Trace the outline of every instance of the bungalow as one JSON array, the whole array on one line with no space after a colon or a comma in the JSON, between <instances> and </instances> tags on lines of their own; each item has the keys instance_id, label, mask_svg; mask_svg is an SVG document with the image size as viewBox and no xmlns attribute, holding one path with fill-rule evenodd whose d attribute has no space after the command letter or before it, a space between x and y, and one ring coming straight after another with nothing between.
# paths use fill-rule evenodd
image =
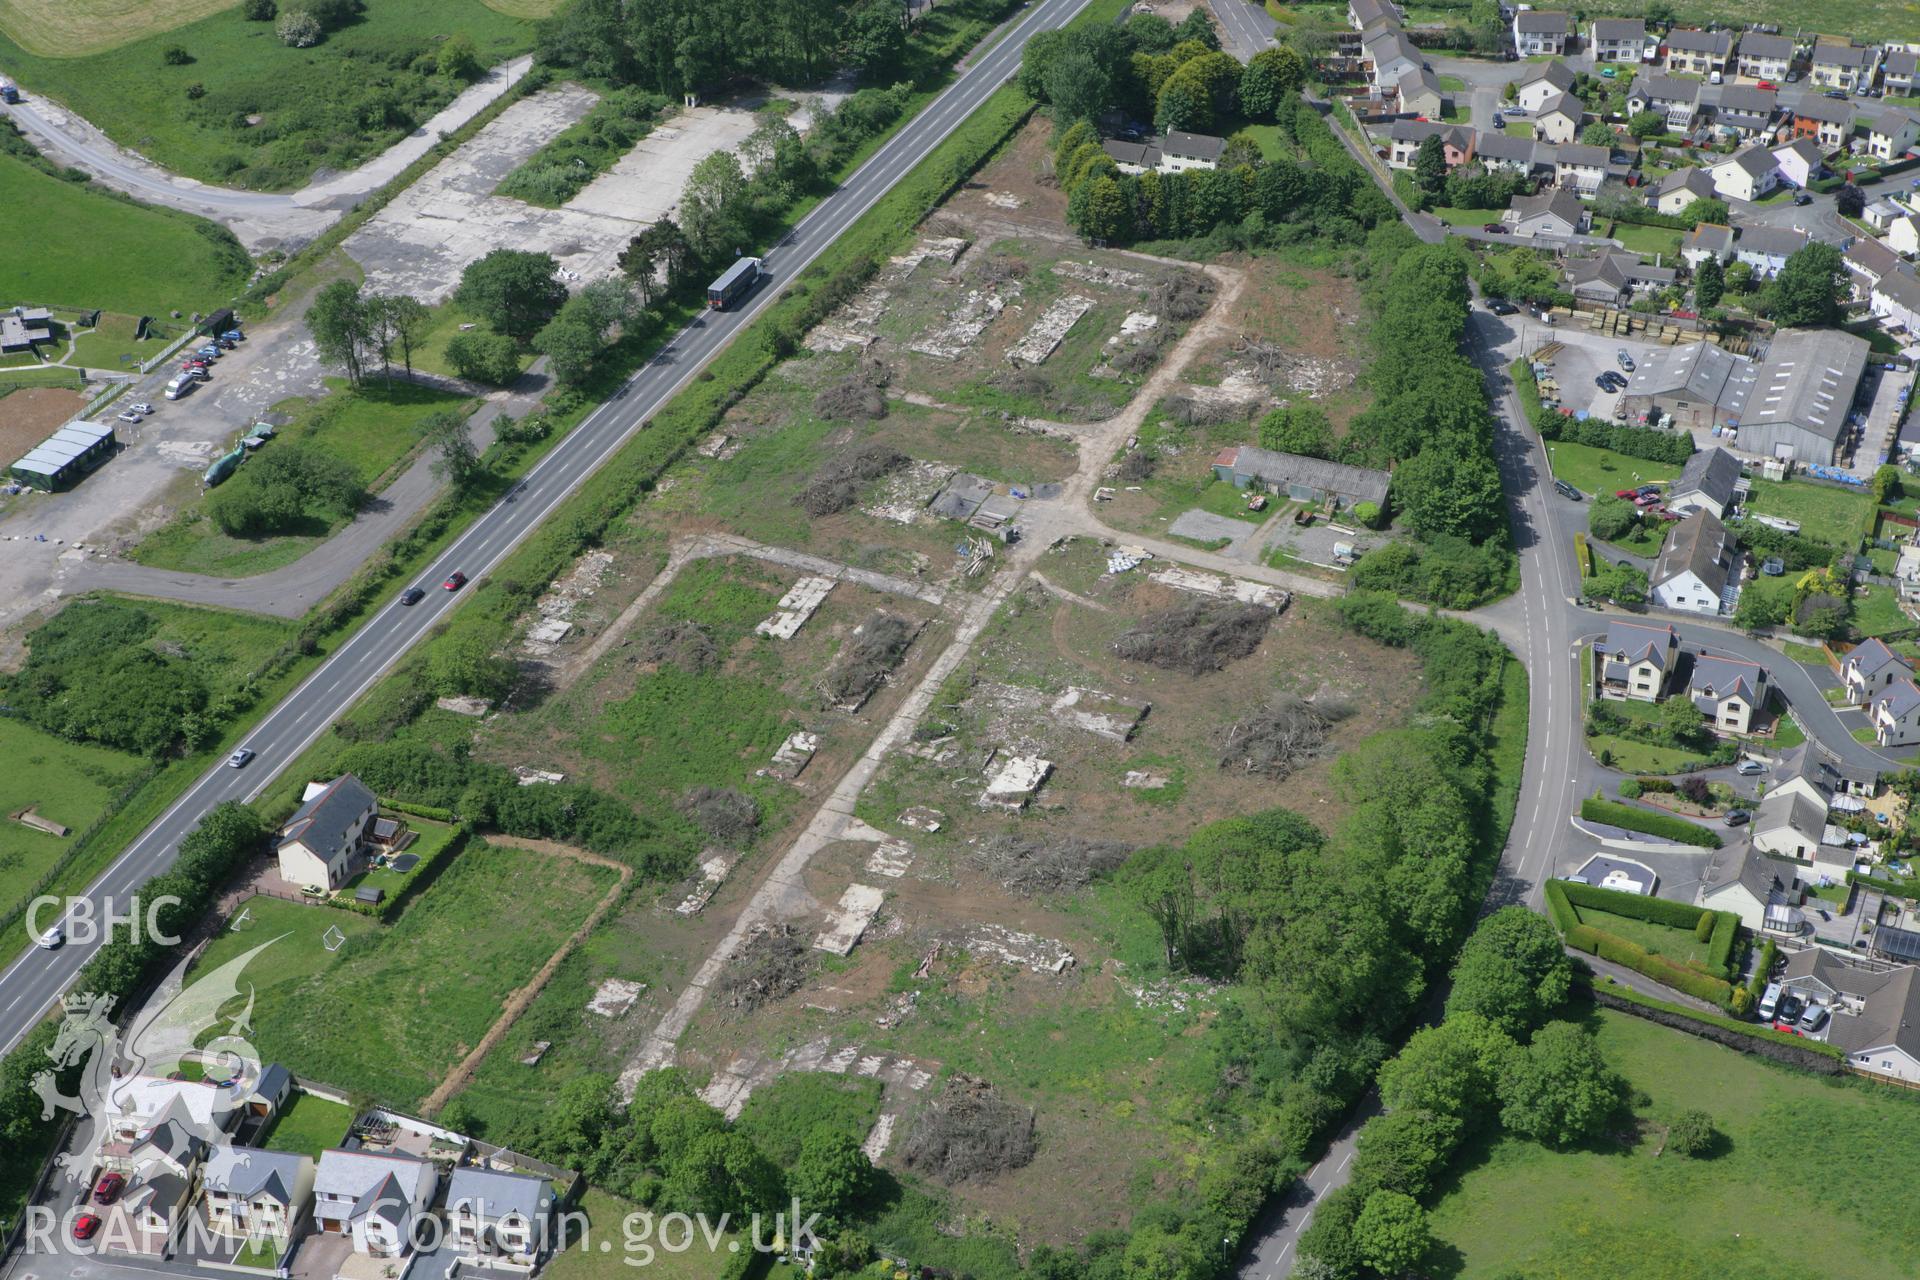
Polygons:
<instances>
[{"instance_id":1,"label":"bungalow","mask_svg":"<svg viewBox=\"0 0 1920 1280\"><path fill-rule=\"evenodd\" d=\"M1538 139L1555 144L1568 144L1577 141L1585 114L1585 106L1580 100L1562 93L1547 101L1535 118L1535 134Z\"/></svg>"},{"instance_id":2,"label":"bungalow","mask_svg":"<svg viewBox=\"0 0 1920 1280\"><path fill-rule=\"evenodd\" d=\"M1788 143L1773 148L1774 159L1784 181L1793 187L1804 188L1826 171L1821 149L1811 138L1799 137Z\"/></svg>"},{"instance_id":3,"label":"bungalow","mask_svg":"<svg viewBox=\"0 0 1920 1280\"><path fill-rule=\"evenodd\" d=\"M303 804L280 831L277 858L280 877L289 883L313 890L330 892L340 887L356 872L365 848L365 833L379 811L376 798L353 774L346 774L328 783L309 784Z\"/></svg>"},{"instance_id":4,"label":"bungalow","mask_svg":"<svg viewBox=\"0 0 1920 1280\"><path fill-rule=\"evenodd\" d=\"M1816 44L1812 52L1809 83L1822 89L1840 89L1849 93L1872 82L1877 52L1874 48L1822 41Z\"/></svg>"},{"instance_id":5,"label":"bungalow","mask_svg":"<svg viewBox=\"0 0 1920 1280\"><path fill-rule=\"evenodd\" d=\"M1694 705L1708 720L1715 731L1724 734L1746 734L1751 732L1754 716L1765 704L1768 694L1768 671L1754 662L1700 654L1694 658L1689 681L1689 696Z\"/></svg>"},{"instance_id":6,"label":"bungalow","mask_svg":"<svg viewBox=\"0 0 1920 1280\"><path fill-rule=\"evenodd\" d=\"M1888 53L1882 64L1881 71L1884 90L1889 95L1911 95L1915 92L1916 72L1920 67L1920 55L1912 50L1896 50Z\"/></svg>"},{"instance_id":7,"label":"bungalow","mask_svg":"<svg viewBox=\"0 0 1920 1280\"><path fill-rule=\"evenodd\" d=\"M1877 638L1871 638L1848 651L1842 664L1842 677L1848 700L1853 705L1865 705L1897 680L1912 678L1914 668Z\"/></svg>"},{"instance_id":8,"label":"bungalow","mask_svg":"<svg viewBox=\"0 0 1920 1280\"><path fill-rule=\"evenodd\" d=\"M1168 130L1161 144L1162 157L1159 171L1166 173L1174 173L1197 169L1215 170L1225 147L1224 140L1217 137L1178 130Z\"/></svg>"},{"instance_id":9,"label":"bungalow","mask_svg":"<svg viewBox=\"0 0 1920 1280\"><path fill-rule=\"evenodd\" d=\"M1652 189L1647 197L1647 203L1659 213L1670 216L1678 216L1696 200L1715 197L1714 183L1706 170L1695 168L1675 169L1664 175Z\"/></svg>"},{"instance_id":10,"label":"bungalow","mask_svg":"<svg viewBox=\"0 0 1920 1280\"><path fill-rule=\"evenodd\" d=\"M1419 52L1398 28L1380 29L1367 40L1363 48L1363 60L1366 65L1369 83L1374 89L1382 91L1396 84L1405 76L1417 70L1424 64Z\"/></svg>"},{"instance_id":11,"label":"bungalow","mask_svg":"<svg viewBox=\"0 0 1920 1280\"><path fill-rule=\"evenodd\" d=\"M290 1237L313 1192L316 1166L308 1155L222 1145L214 1149L203 1170L202 1184L209 1228L226 1236L283 1239Z\"/></svg>"},{"instance_id":12,"label":"bungalow","mask_svg":"<svg viewBox=\"0 0 1920 1280\"><path fill-rule=\"evenodd\" d=\"M1711 166L1709 172L1717 194L1723 198L1750 202L1761 199L1779 186L1779 170L1771 150L1764 145L1754 144Z\"/></svg>"},{"instance_id":13,"label":"bungalow","mask_svg":"<svg viewBox=\"0 0 1920 1280\"><path fill-rule=\"evenodd\" d=\"M1667 52L1663 68L1668 71L1704 76L1727 70L1735 40L1730 32L1689 29L1675 29L1668 32L1664 41Z\"/></svg>"},{"instance_id":14,"label":"bungalow","mask_svg":"<svg viewBox=\"0 0 1920 1280\"><path fill-rule=\"evenodd\" d=\"M1703 871L1696 901L1702 908L1733 911L1747 928L1754 931L1799 932L1801 927L1795 907L1800 899L1793 868L1764 855L1755 842L1728 843L1713 854Z\"/></svg>"},{"instance_id":15,"label":"bungalow","mask_svg":"<svg viewBox=\"0 0 1920 1280\"><path fill-rule=\"evenodd\" d=\"M414 1223L428 1211L439 1176L430 1162L408 1156L330 1149L322 1153L313 1184L315 1225L323 1233L351 1236L355 1251L378 1257L401 1257L411 1252Z\"/></svg>"},{"instance_id":16,"label":"bungalow","mask_svg":"<svg viewBox=\"0 0 1920 1280\"><path fill-rule=\"evenodd\" d=\"M1644 20L1637 18L1597 18L1590 25L1590 43L1594 60L1598 63L1638 63L1642 58L1646 45L1646 29Z\"/></svg>"},{"instance_id":17,"label":"bungalow","mask_svg":"<svg viewBox=\"0 0 1920 1280\"><path fill-rule=\"evenodd\" d=\"M1516 51L1522 57L1545 55L1559 56L1567 52L1568 42L1573 32L1572 17L1567 12L1530 10L1523 9L1515 13L1512 26Z\"/></svg>"},{"instance_id":18,"label":"bungalow","mask_svg":"<svg viewBox=\"0 0 1920 1280\"><path fill-rule=\"evenodd\" d=\"M1846 1052L1848 1063L1857 1069L1911 1083L1920 1083L1920 969L1908 963L1894 968L1883 964L1863 965L1819 946L1790 953L1781 974L1781 986L1807 1002L1827 1007L1830 1017L1825 1042Z\"/></svg>"},{"instance_id":19,"label":"bungalow","mask_svg":"<svg viewBox=\"0 0 1920 1280\"><path fill-rule=\"evenodd\" d=\"M1348 7L1349 24L1356 31L1364 31L1378 22L1386 22L1398 27L1403 19L1399 8L1389 0L1350 0Z\"/></svg>"},{"instance_id":20,"label":"bungalow","mask_svg":"<svg viewBox=\"0 0 1920 1280\"><path fill-rule=\"evenodd\" d=\"M1533 140L1503 133L1505 132L1477 132L1474 143L1474 158L1488 170L1504 169L1524 175L1530 174L1534 169L1536 148Z\"/></svg>"},{"instance_id":21,"label":"bungalow","mask_svg":"<svg viewBox=\"0 0 1920 1280\"><path fill-rule=\"evenodd\" d=\"M1877 239L1861 236L1852 241L1842 255L1843 261L1853 278L1852 293L1855 300L1866 301L1874 287L1881 279L1901 266L1901 261L1894 251Z\"/></svg>"},{"instance_id":22,"label":"bungalow","mask_svg":"<svg viewBox=\"0 0 1920 1280\"><path fill-rule=\"evenodd\" d=\"M1595 659L1602 698L1656 702L1665 696L1679 658L1678 636L1672 625L1653 625L1613 619L1603 640L1595 644Z\"/></svg>"},{"instance_id":23,"label":"bungalow","mask_svg":"<svg viewBox=\"0 0 1920 1280\"><path fill-rule=\"evenodd\" d=\"M1668 489L1666 506L1683 514L1696 509L1709 511L1718 519L1725 520L1742 488L1742 471L1739 461L1725 449L1716 446L1696 451L1691 455L1680 474Z\"/></svg>"},{"instance_id":24,"label":"bungalow","mask_svg":"<svg viewBox=\"0 0 1920 1280\"><path fill-rule=\"evenodd\" d=\"M1664 117L1669 128L1676 132L1685 132L1690 129L1699 104L1700 81L1667 75L1651 74L1636 77L1629 90L1627 101L1630 113L1654 112Z\"/></svg>"},{"instance_id":25,"label":"bungalow","mask_svg":"<svg viewBox=\"0 0 1920 1280\"><path fill-rule=\"evenodd\" d=\"M1396 120L1389 128L1390 149L1388 162L1391 168L1412 169L1422 141L1431 136L1439 136L1449 172L1472 157L1474 133L1466 127L1430 121Z\"/></svg>"},{"instance_id":26,"label":"bungalow","mask_svg":"<svg viewBox=\"0 0 1920 1280\"><path fill-rule=\"evenodd\" d=\"M1547 236L1565 238L1586 233L1590 228L1591 216L1589 210L1574 193L1564 190L1554 190L1537 195L1515 197L1505 217L1515 235L1528 237Z\"/></svg>"},{"instance_id":27,"label":"bungalow","mask_svg":"<svg viewBox=\"0 0 1920 1280\"><path fill-rule=\"evenodd\" d=\"M1903 329L1910 335L1920 335L1920 280L1910 265L1902 264L1898 269L1890 272L1873 285L1869 295L1869 309L1888 328Z\"/></svg>"},{"instance_id":28,"label":"bungalow","mask_svg":"<svg viewBox=\"0 0 1920 1280\"><path fill-rule=\"evenodd\" d=\"M1611 159L1610 148L1583 144L1570 144L1557 147L1554 151L1554 174L1557 185L1575 190L1585 198L1593 195L1605 180Z\"/></svg>"},{"instance_id":29,"label":"bungalow","mask_svg":"<svg viewBox=\"0 0 1920 1280\"><path fill-rule=\"evenodd\" d=\"M1664 289L1677 281L1677 269L1642 264L1637 254L1612 251L1568 259L1564 265L1570 291L1578 297L1612 306L1626 305L1635 288Z\"/></svg>"},{"instance_id":30,"label":"bungalow","mask_svg":"<svg viewBox=\"0 0 1920 1280\"><path fill-rule=\"evenodd\" d=\"M1889 223L1884 236L1886 244L1897 253L1910 258L1920 253L1920 216L1908 214L1896 218Z\"/></svg>"},{"instance_id":31,"label":"bungalow","mask_svg":"<svg viewBox=\"0 0 1920 1280\"><path fill-rule=\"evenodd\" d=\"M1403 76L1396 85L1399 113L1438 120L1444 112L1446 100L1436 76L1429 68L1422 67Z\"/></svg>"},{"instance_id":32,"label":"bungalow","mask_svg":"<svg viewBox=\"0 0 1920 1280\"><path fill-rule=\"evenodd\" d=\"M1515 102L1526 112L1536 112L1549 101L1562 94L1570 93L1575 83L1575 75L1560 61L1531 64L1514 83L1516 91Z\"/></svg>"},{"instance_id":33,"label":"bungalow","mask_svg":"<svg viewBox=\"0 0 1920 1280\"><path fill-rule=\"evenodd\" d=\"M1750 138L1769 129L1772 125L1777 108L1777 96L1774 90L1728 84L1722 90L1714 114L1715 123L1722 129L1741 138Z\"/></svg>"},{"instance_id":34,"label":"bungalow","mask_svg":"<svg viewBox=\"0 0 1920 1280\"><path fill-rule=\"evenodd\" d=\"M1650 579L1650 598L1662 607L1713 616L1719 614L1735 589L1735 543L1718 518L1703 510L1698 510L1671 526Z\"/></svg>"},{"instance_id":35,"label":"bungalow","mask_svg":"<svg viewBox=\"0 0 1920 1280\"><path fill-rule=\"evenodd\" d=\"M1735 233L1731 227L1722 224L1702 223L1695 226L1683 240L1681 254L1691 268L1697 269L1708 257L1718 259L1723 265L1731 261L1734 253Z\"/></svg>"},{"instance_id":36,"label":"bungalow","mask_svg":"<svg viewBox=\"0 0 1920 1280\"><path fill-rule=\"evenodd\" d=\"M1743 225L1736 228L1735 255L1738 260L1747 263L1757 277L1769 279L1778 274L1792 255L1810 241L1808 233L1791 228L1760 225Z\"/></svg>"},{"instance_id":37,"label":"bungalow","mask_svg":"<svg viewBox=\"0 0 1920 1280\"><path fill-rule=\"evenodd\" d=\"M1920 119L1909 111L1899 107L1889 106L1869 124L1866 139L1867 153L1880 160L1890 162L1900 159L1920 139Z\"/></svg>"},{"instance_id":38,"label":"bungalow","mask_svg":"<svg viewBox=\"0 0 1920 1280\"><path fill-rule=\"evenodd\" d=\"M1212 469L1217 478L1231 482L1236 488L1284 494L1290 500L1316 506L1331 503L1336 510L1348 510L1363 501L1381 509L1386 503L1390 480L1389 472L1274 451L1250 445L1223 448L1213 460Z\"/></svg>"},{"instance_id":39,"label":"bungalow","mask_svg":"<svg viewBox=\"0 0 1920 1280\"><path fill-rule=\"evenodd\" d=\"M1877 743L1883 747L1906 745L1920 740L1920 689L1910 677L1895 680L1875 695L1870 707L1869 717Z\"/></svg>"},{"instance_id":40,"label":"bungalow","mask_svg":"<svg viewBox=\"0 0 1920 1280\"><path fill-rule=\"evenodd\" d=\"M1750 32L1742 35L1738 45L1737 72L1740 77L1783 84L1795 61L1795 48L1792 38Z\"/></svg>"},{"instance_id":41,"label":"bungalow","mask_svg":"<svg viewBox=\"0 0 1920 1280\"><path fill-rule=\"evenodd\" d=\"M449 1180L446 1209L449 1236L456 1251L467 1262L481 1266L531 1272L546 1252L551 1238L551 1217L556 1201L551 1182L543 1177L462 1166L453 1171Z\"/></svg>"},{"instance_id":42,"label":"bungalow","mask_svg":"<svg viewBox=\"0 0 1920 1280\"><path fill-rule=\"evenodd\" d=\"M1837 151L1845 146L1852 132L1854 115L1850 102L1832 100L1813 93L1805 93L1793 109L1793 136L1813 138L1825 152Z\"/></svg>"}]
</instances>

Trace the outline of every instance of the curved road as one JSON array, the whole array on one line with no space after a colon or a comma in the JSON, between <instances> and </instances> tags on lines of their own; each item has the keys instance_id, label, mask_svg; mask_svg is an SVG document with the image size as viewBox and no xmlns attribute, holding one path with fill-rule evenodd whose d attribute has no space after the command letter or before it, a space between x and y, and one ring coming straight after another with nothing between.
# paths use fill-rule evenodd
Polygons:
<instances>
[{"instance_id":1,"label":"curved road","mask_svg":"<svg viewBox=\"0 0 1920 1280\"><path fill-rule=\"evenodd\" d=\"M1017 71L1021 50L1031 34L1064 25L1087 0L1042 0L1009 22L1002 37L803 220L769 257L775 281L758 289L737 312L709 313L676 335L657 357L579 425L531 472L513 500L504 500L472 526L417 579L436 583L457 568L477 579L493 569L757 313L772 301L781 285L805 267ZM139 885L171 864L176 846L206 811L226 800L251 800L455 605L459 597L435 590L414 609L390 602L259 723L245 743L259 755L246 769L211 768L89 887L85 896L101 909L109 898L122 907ZM74 942L57 951L29 950L0 973L0 1053L13 1047L54 1004L98 946Z\"/></svg>"}]
</instances>

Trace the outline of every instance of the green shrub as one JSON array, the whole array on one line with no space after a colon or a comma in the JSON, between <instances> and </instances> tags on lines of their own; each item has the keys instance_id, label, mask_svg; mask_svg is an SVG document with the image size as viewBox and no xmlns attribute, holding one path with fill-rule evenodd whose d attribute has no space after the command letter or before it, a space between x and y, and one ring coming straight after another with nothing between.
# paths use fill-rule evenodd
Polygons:
<instances>
[{"instance_id":1,"label":"green shrub","mask_svg":"<svg viewBox=\"0 0 1920 1280\"><path fill-rule=\"evenodd\" d=\"M1706 913L1713 921L1708 942L1707 966L1711 972L1728 979L1733 978L1732 957L1741 926L1738 916L1727 910Z\"/></svg>"},{"instance_id":2,"label":"green shrub","mask_svg":"<svg viewBox=\"0 0 1920 1280\"><path fill-rule=\"evenodd\" d=\"M1849 884L1871 889L1885 894L1912 899L1920 899L1920 881L1912 880L1895 880L1849 871L1846 878Z\"/></svg>"},{"instance_id":3,"label":"green shrub","mask_svg":"<svg viewBox=\"0 0 1920 1280\"><path fill-rule=\"evenodd\" d=\"M1721 848L1722 841L1716 833L1669 814L1653 813L1608 801L1597 792L1582 802L1581 815L1583 819L1655 836L1669 841L1711 848Z\"/></svg>"},{"instance_id":4,"label":"green shrub","mask_svg":"<svg viewBox=\"0 0 1920 1280\"><path fill-rule=\"evenodd\" d=\"M1642 786L1637 780L1629 778L1621 782L1618 789L1621 796L1630 799L1638 799L1641 795L1643 790Z\"/></svg>"},{"instance_id":5,"label":"green shrub","mask_svg":"<svg viewBox=\"0 0 1920 1280\"><path fill-rule=\"evenodd\" d=\"M1697 941L1707 941L1712 934L1715 922L1714 913L1702 912L1694 928L1694 936Z\"/></svg>"}]
</instances>

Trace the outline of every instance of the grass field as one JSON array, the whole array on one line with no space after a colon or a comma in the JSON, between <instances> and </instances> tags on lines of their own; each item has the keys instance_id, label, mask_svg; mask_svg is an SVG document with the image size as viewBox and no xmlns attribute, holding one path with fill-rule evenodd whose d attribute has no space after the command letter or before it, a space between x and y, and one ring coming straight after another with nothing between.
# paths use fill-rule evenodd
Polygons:
<instances>
[{"instance_id":1,"label":"grass field","mask_svg":"<svg viewBox=\"0 0 1920 1280\"><path fill-rule=\"evenodd\" d=\"M287 1107L275 1120L262 1146L268 1150L307 1154L318 1160L322 1152L341 1143L355 1115L351 1107L302 1092L294 1095Z\"/></svg>"},{"instance_id":2,"label":"grass field","mask_svg":"<svg viewBox=\"0 0 1920 1280\"><path fill-rule=\"evenodd\" d=\"M11 234L4 277L7 297L134 314L165 315L172 309L206 311L231 299L246 282L246 258L230 245L223 254L206 237L214 225L182 214L137 204L45 174L11 155L0 153L0 223L19 230Z\"/></svg>"},{"instance_id":3,"label":"grass field","mask_svg":"<svg viewBox=\"0 0 1920 1280\"><path fill-rule=\"evenodd\" d=\"M1684 965L1703 968L1707 960L1708 942L1697 940L1691 930L1636 919L1596 909L1575 907L1575 912L1580 922L1623 938Z\"/></svg>"},{"instance_id":4,"label":"grass field","mask_svg":"<svg viewBox=\"0 0 1920 1280\"><path fill-rule=\"evenodd\" d=\"M1594 1020L1607 1060L1652 1100L1640 1114L1643 1136L1635 1148L1554 1152L1530 1142L1503 1139L1469 1155L1433 1210L1432 1225L1444 1265L1433 1274L1466 1278L1523 1275L1538 1280L1604 1276L1616 1280L1738 1276L1746 1280L1892 1280L1916 1275L1920 1225L1907 1196L1891 1193L1920 1161L1920 1097L1862 1083L1834 1082L1797 1072L1622 1014L1600 1010ZM1707 1110L1727 1142L1716 1159L1690 1160L1657 1154L1661 1127L1684 1109ZM1800 1222L1812 1228L1807 1248L1786 1247L1779 1225ZM1806 1203L1807 1187L1821 1187L1817 1210Z\"/></svg>"},{"instance_id":5,"label":"grass field","mask_svg":"<svg viewBox=\"0 0 1920 1280\"><path fill-rule=\"evenodd\" d=\"M1678 252L1680 237L1679 233L1669 228L1636 225L1622 223L1616 225L1612 232L1612 238L1619 240L1628 250L1643 255L1663 254L1670 257Z\"/></svg>"},{"instance_id":6,"label":"grass field","mask_svg":"<svg viewBox=\"0 0 1920 1280\"><path fill-rule=\"evenodd\" d=\"M1554 474L1582 491L1590 502L1595 494L1612 492L1632 485L1666 481L1678 474L1679 466L1636 458L1595 447L1561 441L1548 444L1549 457Z\"/></svg>"},{"instance_id":7,"label":"grass field","mask_svg":"<svg viewBox=\"0 0 1920 1280\"><path fill-rule=\"evenodd\" d=\"M429 870L429 865L456 835L458 828L410 816L406 820L416 837L404 852L420 860L405 873L388 867L371 868L350 880L339 892L342 897L351 899L355 890L363 887L383 890L388 903L397 898L422 874Z\"/></svg>"},{"instance_id":8,"label":"grass field","mask_svg":"<svg viewBox=\"0 0 1920 1280\"><path fill-rule=\"evenodd\" d=\"M1780 517L1798 522L1805 536L1831 544L1844 550L1852 550L1867 515L1870 498L1863 489L1853 490L1801 481L1776 482L1756 478L1752 480L1752 489L1748 504L1750 512Z\"/></svg>"},{"instance_id":9,"label":"grass field","mask_svg":"<svg viewBox=\"0 0 1920 1280\"><path fill-rule=\"evenodd\" d=\"M1866 636L1881 636L1894 632L1912 630L1917 624L1901 610L1896 589L1890 587L1870 585L1860 588L1854 597L1853 608L1853 620L1856 627Z\"/></svg>"},{"instance_id":10,"label":"grass field","mask_svg":"<svg viewBox=\"0 0 1920 1280\"><path fill-rule=\"evenodd\" d=\"M28 91L57 99L107 133L115 141L184 176L254 189L289 189L304 184L317 168L344 170L361 164L421 124L460 92L461 82L436 74L431 58L437 42L459 31L473 37L482 62L491 65L531 47L535 10L551 10L552 0L507 0L498 8L481 0L374 0L362 15L309 50L285 47L273 34L273 24L245 20L237 6L206 0L0 0L0 64ZM188 51L188 62L169 65L162 53L175 45Z\"/></svg>"},{"instance_id":11,"label":"grass field","mask_svg":"<svg viewBox=\"0 0 1920 1280\"><path fill-rule=\"evenodd\" d=\"M658 1240L629 1241L623 1225L630 1216L644 1212L642 1206L592 1188L584 1193L577 1208L588 1218L584 1235L566 1241L566 1250L556 1252L543 1273L550 1280L630 1280L637 1275L652 1280L716 1280L726 1271L732 1243L743 1249L749 1246L732 1229L719 1236L717 1248L709 1249L706 1239L695 1231L692 1247L676 1252L659 1247ZM603 1242L612 1248L603 1251Z\"/></svg>"},{"instance_id":12,"label":"grass field","mask_svg":"<svg viewBox=\"0 0 1920 1280\"><path fill-rule=\"evenodd\" d=\"M9 910L31 889L83 831L105 812L114 793L145 771L147 765L136 757L104 748L64 742L15 719L0 717L0 760L7 762L0 770L0 910ZM4 818L31 806L39 814L70 828L73 834L61 839Z\"/></svg>"},{"instance_id":13,"label":"grass field","mask_svg":"<svg viewBox=\"0 0 1920 1280\"><path fill-rule=\"evenodd\" d=\"M164 349L170 336L177 336L179 329L161 330L156 326L149 326L152 331L144 340L136 340L140 317L104 311L93 328L74 330L73 353L68 363L93 369L123 370L136 367L142 361L151 359Z\"/></svg>"},{"instance_id":14,"label":"grass field","mask_svg":"<svg viewBox=\"0 0 1920 1280\"><path fill-rule=\"evenodd\" d=\"M1590 751L1598 758L1604 750L1610 766L1629 773L1662 775L1678 772L1707 758L1704 754L1639 741L1615 735L1593 735L1586 739Z\"/></svg>"}]
</instances>

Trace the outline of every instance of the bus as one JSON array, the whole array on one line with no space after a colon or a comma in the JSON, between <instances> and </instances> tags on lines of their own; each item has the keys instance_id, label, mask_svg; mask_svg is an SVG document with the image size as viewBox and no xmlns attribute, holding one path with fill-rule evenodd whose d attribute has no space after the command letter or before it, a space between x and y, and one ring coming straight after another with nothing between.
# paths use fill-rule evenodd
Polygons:
<instances>
[{"instance_id":1,"label":"bus","mask_svg":"<svg viewBox=\"0 0 1920 1280\"><path fill-rule=\"evenodd\" d=\"M762 259L753 257L743 257L711 284L707 292L707 299L710 309L724 310L747 293L764 273L764 263Z\"/></svg>"}]
</instances>

